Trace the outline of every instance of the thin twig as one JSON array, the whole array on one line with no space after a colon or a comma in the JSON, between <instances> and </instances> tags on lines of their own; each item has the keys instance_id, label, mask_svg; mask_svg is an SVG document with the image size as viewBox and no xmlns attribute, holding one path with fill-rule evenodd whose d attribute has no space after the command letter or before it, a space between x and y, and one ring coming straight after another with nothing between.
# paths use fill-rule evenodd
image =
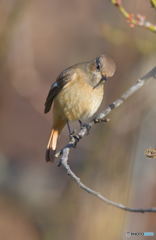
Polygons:
<instances>
[{"instance_id":1,"label":"thin twig","mask_svg":"<svg viewBox=\"0 0 156 240\"><path fill-rule=\"evenodd\" d=\"M127 207L122 204L112 201L108 199L101 194L91 189L81 182L80 178L76 176L74 172L71 169L68 163L69 154L71 149L71 148L75 147L78 142L88 133L88 128L85 126L80 129L80 130L77 135L74 135L69 142L61 151L57 153L57 157L60 157L59 166L62 165L65 169L66 170L68 175L70 175L75 182L79 185L79 187L91 194L97 197L106 203L114 206L123 210L131 212L136 212L140 213L149 212L156 212L156 208L149 208L145 209L141 208L131 208ZM123 94L122 93L121 97L116 100L111 104L93 120L89 122L89 127L91 128L94 124L102 122L107 122L107 119L105 119L110 112L114 109L119 107L122 104L132 95L145 85L146 82L152 79L156 79L156 67L155 67L140 79Z\"/></svg>"},{"instance_id":2,"label":"thin twig","mask_svg":"<svg viewBox=\"0 0 156 240\"><path fill-rule=\"evenodd\" d=\"M122 3L122 0L109 0L113 3L112 4L116 6L127 21L129 23L130 27L133 27L138 26L143 27L153 32L156 32L156 25L146 20L146 17L140 14L135 15L131 13L128 12L124 7ZM156 5L155 0L152 0L153 5L155 3Z\"/></svg>"},{"instance_id":3,"label":"thin twig","mask_svg":"<svg viewBox=\"0 0 156 240\"><path fill-rule=\"evenodd\" d=\"M150 0L151 6L154 8L156 8L156 0Z\"/></svg>"},{"instance_id":4,"label":"thin twig","mask_svg":"<svg viewBox=\"0 0 156 240\"><path fill-rule=\"evenodd\" d=\"M62 159L61 162L63 167L67 170L67 174L71 176L72 178L79 186L81 188L85 191L95 196L105 202L105 203L121 209L126 211L133 212L143 213L148 212L156 212L156 208L149 208L145 209L141 208L131 208L124 205L120 203L115 202L107 198L100 193L95 191L88 187L83 183L81 182L80 178L75 175L75 174L71 169L68 163L69 148L66 148L63 153Z\"/></svg>"}]
</instances>

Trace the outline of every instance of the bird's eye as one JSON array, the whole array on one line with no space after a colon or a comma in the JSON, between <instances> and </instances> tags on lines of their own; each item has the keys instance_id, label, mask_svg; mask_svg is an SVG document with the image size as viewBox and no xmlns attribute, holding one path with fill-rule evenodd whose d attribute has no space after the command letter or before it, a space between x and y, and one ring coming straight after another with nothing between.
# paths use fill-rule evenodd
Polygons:
<instances>
[{"instance_id":1,"label":"bird's eye","mask_svg":"<svg viewBox=\"0 0 156 240\"><path fill-rule=\"evenodd\" d=\"M99 72L100 70L100 63L99 59L96 59L96 68Z\"/></svg>"}]
</instances>

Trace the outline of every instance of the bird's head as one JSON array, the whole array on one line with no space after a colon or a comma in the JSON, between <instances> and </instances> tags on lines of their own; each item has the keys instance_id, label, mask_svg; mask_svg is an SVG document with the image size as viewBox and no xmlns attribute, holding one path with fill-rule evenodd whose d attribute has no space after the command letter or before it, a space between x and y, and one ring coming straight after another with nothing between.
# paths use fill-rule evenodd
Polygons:
<instances>
[{"instance_id":1,"label":"bird's head","mask_svg":"<svg viewBox=\"0 0 156 240\"><path fill-rule=\"evenodd\" d=\"M115 72L116 68L115 62L109 57L106 55L104 54L97 57L89 63L88 68L89 66L89 70L92 76L92 81L94 84L94 86L96 86L103 82L103 83L108 80L108 78L113 76Z\"/></svg>"}]
</instances>

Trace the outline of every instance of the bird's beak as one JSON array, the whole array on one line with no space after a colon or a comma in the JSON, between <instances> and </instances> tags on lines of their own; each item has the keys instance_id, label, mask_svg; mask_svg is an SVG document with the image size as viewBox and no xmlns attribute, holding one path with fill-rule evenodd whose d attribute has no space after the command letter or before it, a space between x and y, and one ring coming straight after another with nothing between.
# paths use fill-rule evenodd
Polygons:
<instances>
[{"instance_id":1,"label":"bird's beak","mask_svg":"<svg viewBox=\"0 0 156 240\"><path fill-rule=\"evenodd\" d=\"M101 83L105 83L108 79L105 75L102 75L101 80L97 83L98 84L94 86L94 88L98 87Z\"/></svg>"},{"instance_id":2,"label":"bird's beak","mask_svg":"<svg viewBox=\"0 0 156 240\"><path fill-rule=\"evenodd\" d=\"M105 75L102 75L101 81L106 82L108 79Z\"/></svg>"}]
</instances>

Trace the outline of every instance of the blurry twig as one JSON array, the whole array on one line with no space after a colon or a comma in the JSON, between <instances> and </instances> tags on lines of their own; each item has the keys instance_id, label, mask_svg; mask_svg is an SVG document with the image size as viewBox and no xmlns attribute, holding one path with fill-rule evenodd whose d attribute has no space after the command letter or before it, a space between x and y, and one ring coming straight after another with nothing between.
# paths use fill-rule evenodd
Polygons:
<instances>
[{"instance_id":1,"label":"blurry twig","mask_svg":"<svg viewBox=\"0 0 156 240\"><path fill-rule=\"evenodd\" d=\"M61 158L60 159L58 166L63 166L67 172L67 174L71 176L74 181L78 184L80 188L93 195L100 199L106 203L129 212L138 212L142 213L147 212L156 212L156 208L150 208L146 209L138 208L130 208L123 205L124 204L117 203L108 199L101 194L93 190L82 183L79 177L77 177L73 171L72 171L68 162L69 155L71 148L75 147L81 138L83 138L88 132L88 127L84 126L80 130L77 135L74 135L67 145L59 152L56 155ZM107 122L106 116L114 109L117 108L127 100L130 96L136 92L142 87L143 87L146 82L151 79L156 79L156 67L155 67L141 78L142 79L138 79L136 83L128 89L125 93L121 95L121 97L116 100L111 104L102 112L95 118L91 121L89 122L88 126L91 128L94 124L102 122Z\"/></svg>"},{"instance_id":2,"label":"blurry twig","mask_svg":"<svg viewBox=\"0 0 156 240\"><path fill-rule=\"evenodd\" d=\"M153 8L156 8L156 0L150 0L150 2Z\"/></svg>"},{"instance_id":3,"label":"blurry twig","mask_svg":"<svg viewBox=\"0 0 156 240\"><path fill-rule=\"evenodd\" d=\"M130 13L124 8L122 4L122 0L111 0L112 4L114 4L119 10L126 19L128 22L130 26L130 27L139 26L143 27L153 32L156 32L156 25L152 24L151 22L147 21L145 16L139 14L135 15L131 13ZM156 0L151 0L152 5L155 7L156 7Z\"/></svg>"}]
</instances>

